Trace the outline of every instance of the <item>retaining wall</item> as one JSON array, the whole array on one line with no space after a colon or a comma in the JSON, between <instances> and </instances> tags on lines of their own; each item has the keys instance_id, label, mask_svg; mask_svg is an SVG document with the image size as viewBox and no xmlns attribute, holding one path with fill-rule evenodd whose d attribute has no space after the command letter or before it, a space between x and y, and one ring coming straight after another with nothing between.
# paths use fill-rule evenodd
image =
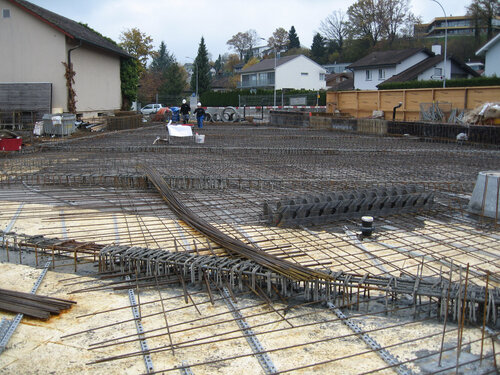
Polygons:
<instances>
[{"instance_id":1,"label":"retaining wall","mask_svg":"<svg viewBox=\"0 0 500 375\"><path fill-rule=\"evenodd\" d=\"M452 107L460 110L467 109L473 109L485 103L498 101L500 97L500 86L488 86L483 87L441 88L434 88L399 90L392 90L336 91L331 91L327 92L327 113L333 113L339 111L357 118L372 116L374 110L383 111L387 117L392 119L392 114L393 108L401 102L402 106L396 111L396 120L405 121L420 121L420 104L424 103L443 102L450 103Z\"/></svg>"},{"instance_id":2,"label":"retaining wall","mask_svg":"<svg viewBox=\"0 0 500 375\"><path fill-rule=\"evenodd\" d=\"M327 130L353 132L365 134L388 135L408 135L429 139L455 141L458 134L463 133L467 134L469 142L496 145L500 145L500 127L498 126L448 124L415 122L391 121L376 119L358 119L337 117L331 114L312 114L300 112L290 112L272 111L270 125L277 126L302 127L307 127Z\"/></svg>"}]
</instances>

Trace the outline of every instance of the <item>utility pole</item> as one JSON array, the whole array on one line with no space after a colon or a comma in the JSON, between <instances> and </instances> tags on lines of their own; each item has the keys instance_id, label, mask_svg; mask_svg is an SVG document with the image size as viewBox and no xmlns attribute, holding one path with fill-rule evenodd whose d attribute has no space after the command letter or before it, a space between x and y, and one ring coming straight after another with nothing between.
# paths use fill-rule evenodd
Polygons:
<instances>
[{"instance_id":1,"label":"utility pole","mask_svg":"<svg viewBox=\"0 0 500 375\"><path fill-rule=\"evenodd\" d=\"M436 0L430 0L438 4L441 8L444 14L445 22L445 38L444 53L443 72L443 88L447 87L446 86L446 75L447 55L447 34L448 22L446 13L441 3Z\"/></svg>"}]
</instances>

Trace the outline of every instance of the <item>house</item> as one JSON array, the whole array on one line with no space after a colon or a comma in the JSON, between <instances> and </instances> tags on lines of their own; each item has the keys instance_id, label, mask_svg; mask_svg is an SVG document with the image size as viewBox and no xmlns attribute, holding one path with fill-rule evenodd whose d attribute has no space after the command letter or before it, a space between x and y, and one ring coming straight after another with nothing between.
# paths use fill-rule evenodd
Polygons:
<instances>
[{"instance_id":1,"label":"house","mask_svg":"<svg viewBox=\"0 0 500 375\"><path fill-rule=\"evenodd\" d=\"M500 77L500 32L476 52L476 55L481 56L485 55L485 65L484 76L495 76Z\"/></svg>"},{"instance_id":2,"label":"house","mask_svg":"<svg viewBox=\"0 0 500 375\"><path fill-rule=\"evenodd\" d=\"M410 48L412 49L381 51L373 52L350 65L347 68L354 72L354 89L367 90L376 90L378 85L389 78L402 72L433 55L432 52L424 48Z\"/></svg>"},{"instance_id":3,"label":"house","mask_svg":"<svg viewBox=\"0 0 500 375\"><path fill-rule=\"evenodd\" d=\"M210 86L211 91L218 92L226 92L230 91L234 88L233 84L234 85L231 81L231 77L226 75L218 74L213 77Z\"/></svg>"},{"instance_id":4,"label":"house","mask_svg":"<svg viewBox=\"0 0 500 375\"><path fill-rule=\"evenodd\" d=\"M81 24L23 0L0 0L0 48L3 57L0 72L0 89L5 94L0 96L0 110L38 111L40 113L48 113L58 111L68 111L72 95L67 87L68 81L65 77L66 71L65 64L72 65L75 74L72 88L76 95L76 111L86 117L121 108L122 101L120 71L121 60L131 58L126 52L110 40Z\"/></svg>"},{"instance_id":5,"label":"house","mask_svg":"<svg viewBox=\"0 0 500 375\"><path fill-rule=\"evenodd\" d=\"M381 83L398 82L402 82L419 80L443 80L443 67L444 56L437 54L419 62L406 70L389 78ZM447 79L471 78L480 76L480 74L476 71L452 57L447 58L446 73Z\"/></svg>"},{"instance_id":6,"label":"house","mask_svg":"<svg viewBox=\"0 0 500 375\"><path fill-rule=\"evenodd\" d=\"M294 89L317 90L321 90L326 88L326 80L325 82L326 71L323 67L307 57L303 55L293 55L283 57L266 59L241 71L241 88L263 88L280 90L286 88Z\"/></svg>"},{"instance_id":7,"label":"house","mask_svg":"<svg viewBox=\"0 0 500 375\"><path fill-rule=\"evenodd\" d=\"M417 37L440 38L444 38L446 29L448 36L471 36L475 35L476 27L478 27L472 15L467 15L465 16L435 17L429 24L416 24L414 27L414 33ZM492 26L494 31L500 30L500 16L495 16L492 20ZM486 33L488 28L484 26L480 26L480 33Z\"/></svg>"},{"instance_id":8,"label":"house","mask_svg":"<svg viewBox=\"0 0 500 375\"><path fill-rule=\"evenodd\" d=\"M326 76L326 86L328 90L337 91L345 91L352 90L354 81L352 72L342 72L344 73L328 74Z\"/></svg>"}]
</instances>

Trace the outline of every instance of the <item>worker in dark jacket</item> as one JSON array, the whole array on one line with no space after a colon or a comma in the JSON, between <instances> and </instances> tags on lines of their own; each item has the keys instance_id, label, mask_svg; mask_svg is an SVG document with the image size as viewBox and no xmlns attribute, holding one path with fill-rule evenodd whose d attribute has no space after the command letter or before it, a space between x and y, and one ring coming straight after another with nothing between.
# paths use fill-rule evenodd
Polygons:
<instances>
[{"instance_id":1,"label":"worker in dark jacket","mask_svg":"<svg viewBox=\"0 0 500 375\"><path fill-rule=\"evenodd\" d=\"M180 113L182 118L183 124L187 124L189 120L189 114L191 110L191 108L188 103L187 105L186 99L182 99L182 104L180 108Z\"/></svg>"},{"instance_id":2,"label":"worker in dark jacket","mask_svg":"<svg viewBox=\"0 0 500 375\"><path fill-rule=\"evenodd\" d=\"M199 101L197 104L197 108L195 109L194 114L196 114L198 128L202 128L203 126L203 122L205 115L205 110L201 107L201 103Z\"/></svg>"}]
</instances>

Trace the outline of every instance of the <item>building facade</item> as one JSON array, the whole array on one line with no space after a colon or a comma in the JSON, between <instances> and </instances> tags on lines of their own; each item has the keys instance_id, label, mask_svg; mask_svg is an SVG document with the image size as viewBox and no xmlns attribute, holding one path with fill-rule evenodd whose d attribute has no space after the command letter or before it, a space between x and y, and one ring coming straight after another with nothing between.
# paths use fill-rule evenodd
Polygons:
<instances>
[{"instance_id":1,"label":"building facade","mask_svg":"<svg viewBox=\"0 0 500 375\"><path fill-rule=\"evenodd\" d=\"M265 59L241 72L241 88L253 88L274 89L278 90L283 89L288 89L321 90L326 89L326 70L320 65L303 55L294 55L278 58Z\"/></svg>"},{"instance_id":2,"label":"building facade","mask_svg":"<svg viewBox=\"0 0 500 375\"><path fill-rule=\"evenodd\" d=\"M122 99L121 92L120 63L122 58L130 58L121 48L84 26L26 1L16 0L0 0L0 48L3 56L9 56L0 61L0 83L51 83L51 111L68 111L68 93L65 64L72 63L75 74L73 88L76 94L76 111L85 115L95 115L102 112L120 109ZM15 102L8 105L15 106Z\"/></svg>"}]
</instances>

